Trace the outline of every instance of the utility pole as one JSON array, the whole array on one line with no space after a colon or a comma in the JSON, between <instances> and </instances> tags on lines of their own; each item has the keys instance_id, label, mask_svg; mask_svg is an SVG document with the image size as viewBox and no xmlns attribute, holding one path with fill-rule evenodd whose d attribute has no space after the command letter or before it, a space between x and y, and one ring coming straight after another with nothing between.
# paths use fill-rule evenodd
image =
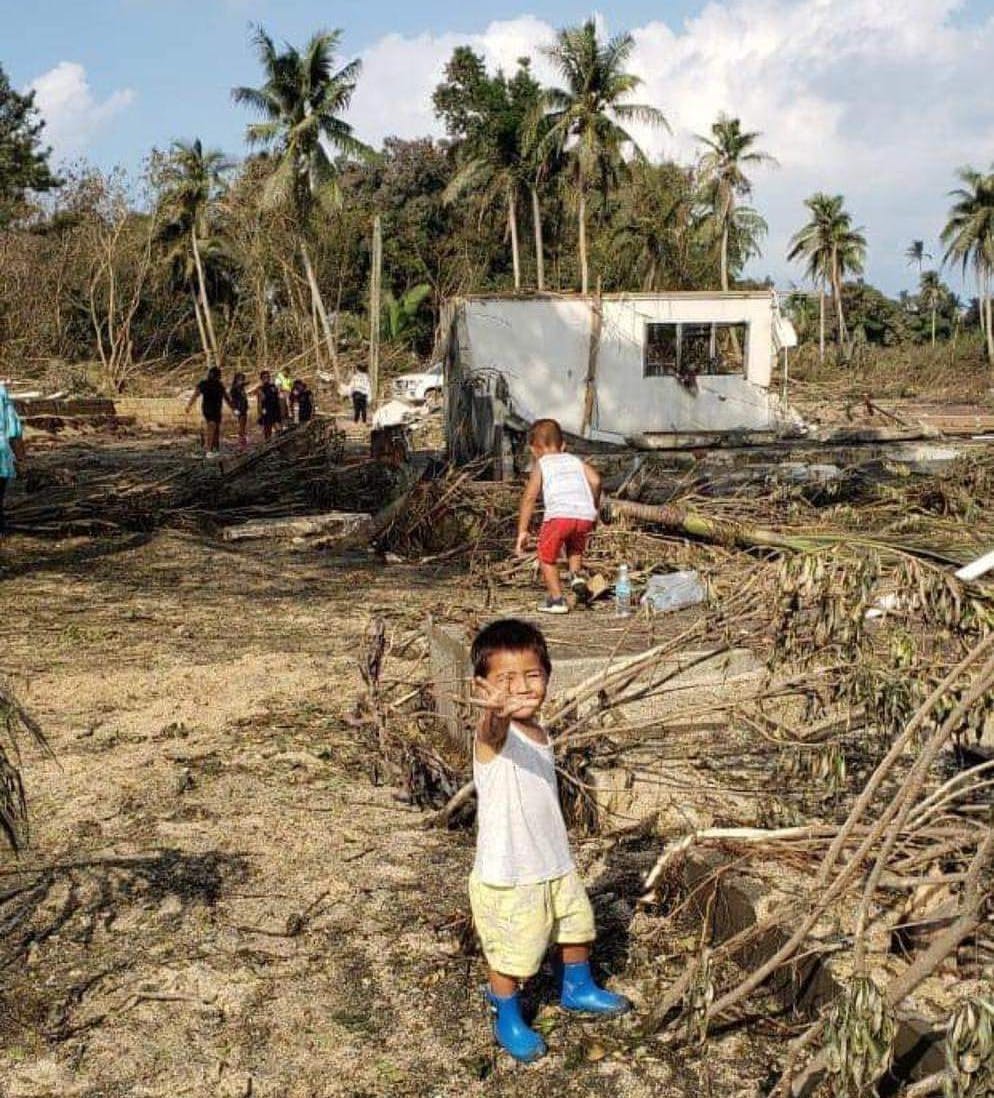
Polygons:
<instances>
[{"instance_id":1,"label":"utility pole","mask_svg":"<svg viewBox=\"0 0 994 1098\"><path fill-rule=\"evenodd\" d=\"M373 222L372 261L370 303L370 338L369 373L371 389L371 404L375 405L378 393L381 307L382 242L381 217L376 215Z\"/></svg>"}]
</instances>

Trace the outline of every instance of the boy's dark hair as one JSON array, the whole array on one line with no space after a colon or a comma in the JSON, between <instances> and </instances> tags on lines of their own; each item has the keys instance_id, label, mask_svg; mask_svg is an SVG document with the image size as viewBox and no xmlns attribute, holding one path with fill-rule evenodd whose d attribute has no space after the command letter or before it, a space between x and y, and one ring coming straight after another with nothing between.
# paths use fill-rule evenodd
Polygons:
<instances>
[{"instance_id":1,"label":"boy's dark hair","mask_svg":"<svg viewBox=\"0 0 994 1098\"><path fill-rule=\"evenodd\" d=\"M551 662L545 638L539 629L529 623L516 619L502 619L490 623L477 634L471 648L471 659L475 676L484 677L488 674L490 658L499 651L523 652L530 651L536 654L546 675L551 674Z\"/></svg>"},{"instance_id":2,"label":"boy's dark hair","mask_svg":"<svg viewBox=\"0 0 994 1098\"><path fill-rule=\"evenodd\" d=\"M221 377L221 372L220 368L216 366L213 366L209 368L207 376L209 380L219 380Z\"/></svg>"},{"instance_id":3,"label":"boy's dark hair","mask_svg":"<svg viewBox=\"0 0 994 1098\"><path fill-rule=\"evenodd\" d=\"M561 449L565 443L560 425L555 419L545 418L534 421L529 432L529 444L549 448Z\"/></svg>"}]
</instances>

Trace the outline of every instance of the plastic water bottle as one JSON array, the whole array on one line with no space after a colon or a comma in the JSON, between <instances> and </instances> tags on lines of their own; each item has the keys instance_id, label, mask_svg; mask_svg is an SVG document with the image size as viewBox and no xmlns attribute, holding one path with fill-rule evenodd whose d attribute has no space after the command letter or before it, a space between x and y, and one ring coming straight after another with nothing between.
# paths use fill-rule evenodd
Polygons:
<instances>
[{"instance_id":1,"label":"plastic water bottle","mask_svg":"<svg viewBox=\"0 0 994 1098\"><path fill-rule=\"evenodd\" d=\"M628 565L623 563L619 568L615 586L615 604L617 617L629 617L632 613L632 593Z\"/></svg>"}]
</instances>

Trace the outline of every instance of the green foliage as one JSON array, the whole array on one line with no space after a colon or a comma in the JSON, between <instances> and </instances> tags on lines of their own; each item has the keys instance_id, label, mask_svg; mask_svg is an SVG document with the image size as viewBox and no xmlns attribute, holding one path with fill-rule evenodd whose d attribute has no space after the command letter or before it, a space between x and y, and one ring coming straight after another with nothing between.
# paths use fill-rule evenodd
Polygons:
<instances>
[{"instance_id":1,"label":"green foliage","mask_svg":"<svg viewBox=\"0 0 994 1098\"><path fill-rule=\"evenodd\" d=\"M50 151L41 145L43 124L34 105L34 92L22 94L13 89L5 72L0 66L0 229L5 228L20 213L24 212L25 197L30 192L48 192L60 186L61 182L51 171L48 165Z\"/></svg>"},{"instance_id":2,"label":"green foliage","mask_svg":"<svg viewBox=\"0 0 994 1098\"><path fill-rule=\"evenodd\" d=\"M384 322L384 336L391 341L400 340L411 331L415 324L419 310L431 293L431 287L426 283L421 283L409 290L398 299L390 292L384 293L383 306L385 311Z\"/></svg>"}]
</instances>

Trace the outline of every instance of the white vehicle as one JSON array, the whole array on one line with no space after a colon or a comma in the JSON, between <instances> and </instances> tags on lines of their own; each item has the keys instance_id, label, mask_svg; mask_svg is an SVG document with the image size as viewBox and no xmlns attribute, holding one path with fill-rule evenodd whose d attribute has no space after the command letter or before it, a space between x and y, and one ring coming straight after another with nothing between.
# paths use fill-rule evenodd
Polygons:
<instances>
[{"instance_id":1,"label":"white vehicle","mask_svg":"<svg viewBox=\"0 0 994 1098\"><path fill-rule=\"evenodd\" d=\"M414 403L426 403L432 406L440 406L444 387L443 364L439 362L432 365L426 372L410 373L399 376L393 381L393 396Z\"/></svg>"}]
</instances>

